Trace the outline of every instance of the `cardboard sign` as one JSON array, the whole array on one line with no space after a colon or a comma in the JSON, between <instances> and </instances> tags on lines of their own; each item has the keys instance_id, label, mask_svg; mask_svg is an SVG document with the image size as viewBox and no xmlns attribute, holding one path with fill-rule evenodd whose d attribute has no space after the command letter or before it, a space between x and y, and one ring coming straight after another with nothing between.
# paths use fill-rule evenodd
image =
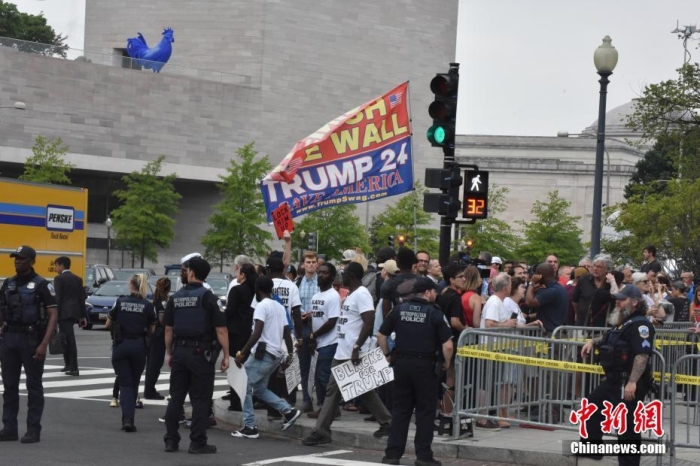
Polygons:
<instances>
[{"instance_id":1,"label":"cardboard sign","mask_svg":"<svg viewBox=\"0 0 700 466\"><path fill-rule=\"evenodd\" d=\"M340 390L344 401L348 401L387 383L394 380L393 370L389 365L385 357L382 352L381 348L377 347L362 357L358 365L354 365L351 361L347 361L334 367L331 369L336 382Z\"/></svg>"},{"instance_id":2,"label":"cardboard sign","mask_svg":"<svg viewBox=\"0 0 700 466\"><path fill-rule=\"evenodd\" d=\"M286 382L287 390L289 394L301 383L302 377L301 379L300 365L298 356L295 352L292 362L288 368L284 371Z\"/></svg>"},{"instance_id":3,"label":"cardboard sign","mask_svg":"<svg viewBox=\"0 0 700 466\"><path fill-rule=\"evenodd\" d=\"M318 361L318 351L314 351L314 352L311 358L307 389L310 396L314 398L313 394L314 394L316 368Z\"/></svg>"},{"instance_id":4,"label":"cardboard sign","mask_svg":"<svg viewBox=\"0 0 700 466\"><path fill-rule=\"evenodd\" d=\"M270 213L273 221L278 238L281 239L283 236L285 230L292 232L294 228L291 212L289 205L290 204L284 203Z\"/></svg>"}]
</instances>

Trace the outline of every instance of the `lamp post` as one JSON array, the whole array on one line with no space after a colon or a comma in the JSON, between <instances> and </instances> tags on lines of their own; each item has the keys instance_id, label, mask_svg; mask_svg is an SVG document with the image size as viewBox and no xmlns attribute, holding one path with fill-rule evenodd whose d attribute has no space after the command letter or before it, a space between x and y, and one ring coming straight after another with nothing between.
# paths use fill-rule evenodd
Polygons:
<instances>
[{"instance_id":1,"label":"lamp post","mask_svg":"<svg viewBox=\"0 0 700 466\"><path fill-rule=\"evenodd\" d=\"M111 233L112 221L109 215L105 222L105 226L107 227L107 241L108 239L107 248L107 256L106 261L107 265L110 265L110 261L111 239Z\"/></svg>"},{"instance_id":2,"label":"lamp post","mask_svg":"<svg viewBox=\"0 0 700 466\"><path fill-rule=\"evenodd\" d=\"M612 73L618 61L618 52L611 44L611 38L606 35L603 39L603 44L597 48L594 54L594 63L600 78L600 94L597 139L595 166L593 209L591 235L591 242L590 257L594 258L600 251L601 224L602 218L602 197L604 162L605 144L605 121L607 86L609 82L608 78Z\"/></svg>"}]
</instances>

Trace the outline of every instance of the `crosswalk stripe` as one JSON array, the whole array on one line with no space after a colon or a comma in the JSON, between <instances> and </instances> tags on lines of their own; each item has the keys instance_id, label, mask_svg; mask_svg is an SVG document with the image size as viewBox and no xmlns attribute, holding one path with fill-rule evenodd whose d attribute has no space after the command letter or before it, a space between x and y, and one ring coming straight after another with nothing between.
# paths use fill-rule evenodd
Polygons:
<instances>
[{"instance_id":1,"label":"crosswalk stripe","mask_svg":"<svg viewBox=\"0 0 700 466\"><path fill-rule=\"evenodd\" d=\"M114 374L114 369L94 369L92 370L80 370L80 377L90 376L97 375ZM66 376L66 374L62 372L45 372L42 378L43 380L52 378L67 377L74 377L72 376ZM26 380L26 375L23 370L20 376L20 380ZM0 376L0 383L2 382L2 378Z\"/></svg>"}]
</instances>

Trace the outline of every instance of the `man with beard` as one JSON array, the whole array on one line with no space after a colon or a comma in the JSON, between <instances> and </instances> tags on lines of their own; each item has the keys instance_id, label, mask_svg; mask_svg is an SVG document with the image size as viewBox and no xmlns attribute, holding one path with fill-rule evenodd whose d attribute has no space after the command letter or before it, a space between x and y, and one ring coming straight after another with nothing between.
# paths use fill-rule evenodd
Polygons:
<instances>
[{"instance_id":1,"label":"man with beard","mask_svg":"<svg viewBox=\"0 0 700 466\"><path fill-rule=\"evenodd\" d=\"M652 381L650 358L654 345L654 328L645 317L647 306L638 287L627 285L620 292L613 294L617 304L608 322L614 327L603 335L586 343L581 352L582 358L587 358L595 347L600 351L600 363L606 375L588 397L588 402L594 405L598 408L586 422L588 440L581 438L582 442L597 444L602 443L602 428L604 401L610 402L615 409L622 402L626 408L627 430L618 436L618 442L637 446L641 445L641 433L635 433L635 418L634 414L638 401L643 401L651 387ZM640 456L625 456L619 455L618 460L620 465L640 465Z\"/></svg>"}]
</instances>

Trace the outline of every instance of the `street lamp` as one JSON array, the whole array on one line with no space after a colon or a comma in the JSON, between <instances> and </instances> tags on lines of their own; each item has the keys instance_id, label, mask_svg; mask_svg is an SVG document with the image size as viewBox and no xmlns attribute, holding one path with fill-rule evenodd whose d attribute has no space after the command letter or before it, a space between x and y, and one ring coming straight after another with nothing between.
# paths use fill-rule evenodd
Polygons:
<instances>
[{"instance_id":1,"label":"street lamp","mask_svg":"<svg viewBox=\"0 0 700 466\"><path fill-rule=\"evenodd\" d=\"M108 242L107 247L107 256L106 261L107 265L110 265L110 261L111 239L111 233L112 221L109 215L105 222L105 226L107 227L107 238Z\"/></svg>"},{"instance_id":2,"label":"street lamp","mask_svg":"<svg viewBox=\"0 0 700 466\"><path fill-rule=\"evenodd\" d=\"M5 108L12 108L18 110L26 110L26 104L23 102L17 101L19 102L16 102L12 105L0 106L0 109Z\"/></svg>"},{"instance_id":3,"label":"street lamp","mask_svg":"<svg viewBox=\"0 0 700 466\"><path fill-rule=\"evenodd\" d=\"M612 73L618 61L618 52L611 44L611 38L606 35L603 39L603 44L597 48L594 54L594 64L600 77L600 94L597 139L595 167L593 208L590 257L593 258L600 252L600 245L602 214L602 196L604 163L605 141L605 121L607 86L609 82L608 78Z\"/></svg>"}]
</instances>

